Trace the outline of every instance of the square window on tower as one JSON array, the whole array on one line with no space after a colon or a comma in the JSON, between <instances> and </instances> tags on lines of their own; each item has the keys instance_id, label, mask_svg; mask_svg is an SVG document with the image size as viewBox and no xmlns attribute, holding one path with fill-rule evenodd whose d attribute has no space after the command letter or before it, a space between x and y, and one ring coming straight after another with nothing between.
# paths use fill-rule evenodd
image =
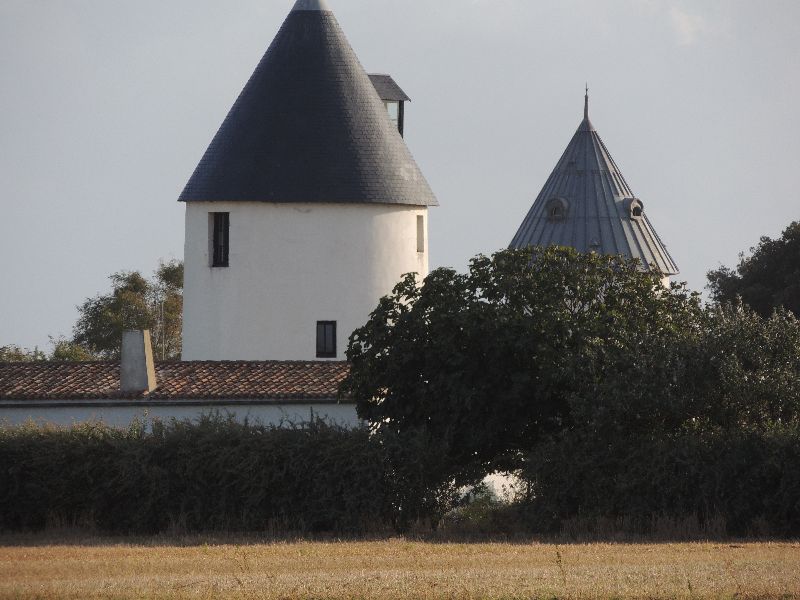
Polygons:
<instances>
[{"instance_id":1,"label":"square window on tower","mask_svg":"<svg viewBox=\"0 0 800 600\"><path fill-rule=\"evenodd\" d=\"M400 108L400 103L395 101L385 101L384 104L387 110L390 119L393 123L399 130Z\"/></svg>"},{"instance_id":2,"label":"square window on tower","mask_svg":"<svg viewBox=\"0 0 800 600\"><path fill-rule=\"evenodd\" d=\"M404 103L411 100L400 87L396 83L391 76L384 74L370 74L369 77L388 114L390 122L396 127L402 137L404 133Z\"/></svg>"},{"instance_id":3,"label":"square window on tower","mask_svg":"<svg viewBox=\"0 0 800 600\"><path fill-rule=\"evenodd\" d=\"M316 354L317 358L336 358L336 327L337 323L334 321L317 321Z\"/></svg>"},{"instance_id":4,"label":"square window on tower","mask_svg":"<svg viewBox=\"0 0 800 600\"><path fill-rule=\"evenodd\" d=\"M209 213L210 245L211 267L229 267L230 213L224 212Z\"/></svg>"}]
</instances>

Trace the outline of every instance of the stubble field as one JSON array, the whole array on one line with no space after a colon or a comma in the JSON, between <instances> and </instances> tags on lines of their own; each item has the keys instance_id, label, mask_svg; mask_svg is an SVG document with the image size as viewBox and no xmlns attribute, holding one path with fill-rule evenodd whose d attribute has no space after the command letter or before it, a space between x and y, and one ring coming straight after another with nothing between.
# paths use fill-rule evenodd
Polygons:
<instances>
[{"instance_id":1,"label":"stubble field","mask_svg":"<svg viewBox=\"0 0 800 600\"><path fill-rule=\"evenodd\" d=\"M145 540L134 543L100 539L63 543L27 538L0 539L0 598L52 598L181 599L185 598L266 599L321 598L488 598L800 598L800 544L785 543L580 544L492 543L458 544L403 541L258 543L250 541L223 542Z\"/></svg>"}]
</instances>

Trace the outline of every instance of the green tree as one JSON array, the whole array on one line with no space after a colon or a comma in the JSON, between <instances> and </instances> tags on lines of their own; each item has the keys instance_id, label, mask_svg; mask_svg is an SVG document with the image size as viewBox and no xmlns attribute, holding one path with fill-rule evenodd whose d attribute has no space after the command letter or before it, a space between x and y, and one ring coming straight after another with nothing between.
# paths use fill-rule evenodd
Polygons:
<instances>
[{"instance_id":1,"label":"green tree","mask_svg":"<svg viewBox=\"0 0 800 600\"><path fill-rule=\"evenodd\" d=\"M444 269L435 270L420 284L409 274L390 295L382 299L366 325L353 333L346 353L352 369L341 390L356 399L359 415L370 422L376 434L427 436L436 442L450 469L440 469L442 483L454 477L458 483L468 483L490 471L517 468L522 453L547 435L588 417L579 412L591 404L575 402L575 397L590 398L605 390L606 396L628 404L633 424L656 418L647 403L655 394L668 404L668 391L649 376L652 372L672 375L670 364L681 362L680 356L669 356L675 341L695 330L702 311L697 297L678 284L665 290L657 274L640 272L637 263L622 258L579 253L565 247L540 250L508 250L473 259L467 275ZM619 399L618 392L628 378L637 388Z\"/></svg>"},{"instance_id":2,"label":"green tree","mask_svg":"<svg viewBox=\"0 0 800 600\"><path fill-rule=\"evenodd\" d=\"M696 423L706 423L709 427L728 429L769 427L776 423L788 423L800 419L800 321L788 310L779 308L766 319L740 303L708 308L702 332L693 349L690 378L694 412L684 416Z\"/></svg>"},{"instance_id":3,"label":"green tree","mask_svg":"<svg viewBox=\"0 0 800 600\"><path fill-rule=\"evenodd\" d=\"M160 265L152 278L148 280L138 272L119 272L110 276L112 292L88 299L78 308L80 315L74 329L73 343L102 358L115 359L119 357L121 347L122 331L132 329L150 329L153 338L154 352L158 358L174 359L181 355L181 333L183 266L178 260Z\"/></svg>"},{"instance_id":4,"label":"green tree","mask_svg":"<svg viewBox=\"0 0 800 600\"><path fill-rule=\"evenodd\" d=\"M183 284L184 278L184 267L182 262L174 260L169 262L160 264L151 283L151 305L155 314L156 327L153 331L154 338L153 343L156 356L163 359L180 359L182 344Z\"/></svg>"},{"instance_id":5,"label":"green tree","mask_svg":"<svg viewBox=\"0 0 800 600\"><path fill-rule=\"evenodd\" d=\"M439 268L421 282L408 275L351 337L347 354L352 369L341 390L356 399L359 415L370 423L374 441L383 447L398 528L425 517L434 522L453 503L454 486L469 485L494 470L513 470L523 476L529 491L521 514L536 528L559 526L566 519L631 517L646 530L659 517L712 520L719 510L733 531L740 533L763 518L777 531L796 531L800 518L794 494L800 484L800 472L791 460L791 445L800 426L800 321L784 308L764 319L742 303L704 306L683 284L662 288L657 274L639 272L638 265L618 257L579 254L566 247L503 252L474 258L466 275ZM746 497L739 507L729 497Z\"/></svg>"},{"instance_id":6,"label":"green tree","mask_svg":"<svg viewBox=\"0 0 800 600\"><path fill-rule=\"evenodd\" d=\"M750 257L740 253L739 263L735 270L724 266L708 272L708 286L712 299L719 303L732 302L738 297L762 316L767 317L778 307L784 307L800 317L800 222L792 222L778 239L762 237L758 245L750 250Z\"/></svg>"},{"instance_id":7,"label":"green tree","mask_svg":"<svg viewBox=\"0 0 800 600\"><path fill-rule=\"evenodd\" d=\"M63 337L57 338L50 337L50 341L53 348L47 360L55 362L83 362L93 360L97 358L86 348Z\"/></svg>"},{"instance_id":8,"label":"green tree","mask_svg":"<svg viewBox=\"0 0 800 600\"><path fill-rule=\"evenodd\" d=\"M0 346L0 362L32 362L46 359L45 353L40 351L38 349L31 350L15 345L9 345L5 346Z\"/></svg>"},{"instance_id":9,"label":"green tree","mask_svg":"<svg viewBox=\"0 0 800 600\"><path fill-rule=\"evenodd\" d=\"M609 370L593 389L573 396L570 401L574 421L570 426L549 435L525 454L520 475L535 492L524 512L534 529L558 528L566 519L616 519L621 516L636 532L648 534L657 521L696 522L698 527L709 527L713 521L737 536L767 528L779 535L793 535L800 530L800 471L796 458L800 429L800 321L783 308L764 319L748 307L741 304L705 307L694 331L647 349L643 370Z\"/></svg>"}]
</instances>

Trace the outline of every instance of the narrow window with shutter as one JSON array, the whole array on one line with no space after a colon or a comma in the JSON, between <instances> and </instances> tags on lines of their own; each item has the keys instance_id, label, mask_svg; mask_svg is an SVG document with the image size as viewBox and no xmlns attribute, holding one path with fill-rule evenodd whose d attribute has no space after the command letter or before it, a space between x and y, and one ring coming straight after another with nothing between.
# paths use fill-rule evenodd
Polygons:
<instances>
[{"instance_id":1,"label":"narrow window with shutter","mask_svg":"<svg viewBox=\"0 0 800 600\"><path fill-rule=\"evenodd\" d=\"M334 321L317 321L317 331L316 354L317 358L336 358L336 327L337 323Z\"/></svg>"},{"instance_id":2,"label":"narrow window with shutter","mask_svg":"<svg viewBox=\"0 0 800 600\"><path fill-rule=\"evenodd\" d=\"M223 267L229 267L229 243L230 221L230 213L224 212L210 213L210 224L212 232L211 241L211 253L212 257L211 266L216 268Z\"/></svg>"}]
</instances>

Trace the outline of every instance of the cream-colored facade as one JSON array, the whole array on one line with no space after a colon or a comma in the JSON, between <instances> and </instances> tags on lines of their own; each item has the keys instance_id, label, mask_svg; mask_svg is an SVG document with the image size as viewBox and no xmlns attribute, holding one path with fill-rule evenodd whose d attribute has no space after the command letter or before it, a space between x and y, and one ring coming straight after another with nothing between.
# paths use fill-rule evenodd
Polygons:
<instances>
[{"instance_id":1,"label":"cream-colored facade","mask_svg":"<svg viewBox=\"0 0 800 600\"><path fill-rule=\"evenodd\" d=\"M388 294L405 273L415 272L424 277L428 272L428 212L426 207L382 204L271 203L241 202L188 202L186 206L183 360L317 360L317 321L336 321L336 359L343 360L349 335L366 322L381 297ZM230 214L229 267L211 267L211 213L226 212Z\"/></svg>"}]
</instances>

